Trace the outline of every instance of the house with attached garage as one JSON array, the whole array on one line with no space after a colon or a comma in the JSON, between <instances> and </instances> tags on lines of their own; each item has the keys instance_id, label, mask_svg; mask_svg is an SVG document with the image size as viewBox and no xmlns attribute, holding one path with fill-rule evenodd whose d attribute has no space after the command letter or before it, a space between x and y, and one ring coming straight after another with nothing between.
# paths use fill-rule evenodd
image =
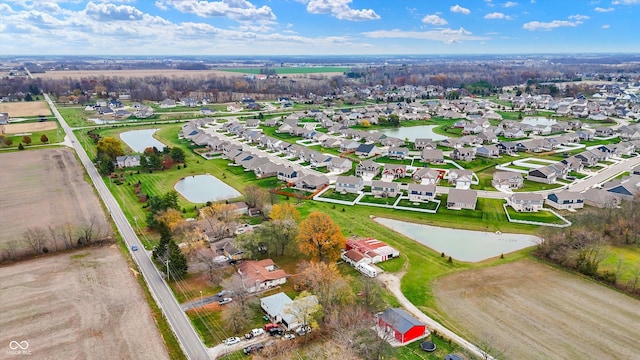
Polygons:
<instances>
[{"instance_id":1,"label":"house with attached garage","mask_svg":"<svg viewBox=\"0 0 640 360\"><path fill-rule=\"evenodd\" d=\"M497 189L518 189L522 187L524 180L522 174L517 172L505 171L496 171L493 175L492 185Z\"/></svg>"},{"instance_id":2,"label":"house with attached garage","mask_svg":"<svg viewBox=\"0 0 640 360\"><path fill-rule=\"evenodd\" d=\"M351 170L353 165L352 161L348 159L339 157L332 157L328 165L328 170L332 172L336 172L343 173Z\"/></svg>"},{"instance_id":3,"label":"house with attached garage","mask_svg":"<svg viewBox=\"0 0 640 360\"><path fill-rule=\"evenodd\" d=\"M550 206L557 209L564 210L580 209L584 207L584 195L578 192L573 192L566 190L563 190L549 194L545 200L545 203Z\"/></svg>"},{"instance_id":4,"label":"house with attached garage","mask_svg":"<svg viewBox=\"0 0 640 360\"><path fill-rule=\"evenodd\" d=\"M409 152L410 151L406 148L400 147L390 147L388 150L388 158L393 159L404 159L408 156Z\"/></svg>"},{"instance_id":5,"label":"house with attached garage","mask_svg":"<svg viewBox=\"0 0 640 360\"><path fill-rule=\"evenodd\" d=\"M430 149L434 149L438 146L437 145L432 139L426 138L416 138L414 142L414 150Z\"/></svg>"},{"instance_id":6,"label":"house with attached garage","mask_svg":"<svg viewBox=\"0 0 640 360\"><path fill-rule=\"evenodd\" d=\"M286 283L287 274L281 269L276 266L272 259L265 259L260 261L248 260L244 260L237 265L237 271L241 278L245 289L248 293L252 293L269 289Z\"/></svg>"},{"instance_id":7,"label":"house with attached garage","mask_svg":"<svg viewBox=\"0 0 640 360\"><path fill-rule=\"evenodd\" d=\"M439 171L434 169L428 168L421 168L414 172L412 176L413 180L417 183L424 184L434 184L434 185L438 184L444 175L444 170Z\"/></svg>"},{"instance_id":8,"label":"house with attached garage","mask_svg":"<svg viewBox=\"0 0 640 360\"><path fill-rule=\"evenodd\" d=\"M422 161L427 163L434 164L443 164L444 162L444 158L443 151L439 149L428 149L426 148L421 151L421 157Z\"/></svg>"},{"instance_id":9,"label":"house with attached garage","mask_svg":"<svg viewBox=\"0 0 640 360\"><path fill-rule=\"evenodd\" d=\"M356 168L355 175L361 177L374 177L380 173L381 165L373 161L369 160L364 160L357 164Z\"/></svg>"},{"instance_id":10,"label":"house with attached garage","mask_svg":"<svg viewBox=\"0 0 640 360\"><path fill-rule=\"evenodd\" d=\"M519 212L536 212L543 208L544 201L544 197L542 194L532 193L515 193L506 199L509 205L514 209Z\"/></svg>"},{"instance_id":11,"label":"house with attached garage","mask_svg":"<svg viewBox=\"0 0 640 360\"><path fill-rule=\"evenodd\" d=\"M377 153L377 149L374 144L359 144L359 146L355 149L355 153L357 156L364 157L369 157L374 155Z\"/></svg>"},{"instance_id":12,"label":"house with attached garage","mask_svg":"<svg viewBox=\"0 0 640 360\"><path fill-rule=\"evenodd\" d=\"M364 184L363 179L359 177L353 176L337 176L335 184L335 191L341 193L357 193L363 190Z\"/></svg>"},{"instance_id":13,"label":"house with attached garage","mask_svg":"<svg viewBox=\"0 0 640 360\"><path fill-rule=\"evenodd\" d=\"M402 178L406 176L406 165L400 164L385 164L382 173L382 179L384 180L391 181Z\"/></svg>"},{"instance_id":14,"label":"house with attached garage","mask_svg":"<svg viewBox=\"0 0 640 360\"><path fill-rule=\"evenodd\" d=\"M127 155L125 156L117 156L116 159L116 167L118 168L135 167L140 166L140 156L138 155Z\"/></svg>"},{"instance_id":15,"label":"house with attached garage","mask_svg":"<svg viewBox=\"0 0 640 360\"><path fill-rule=\"evenodd\" d=\"M447 177L449 184L455 185L456 189L469 189L473 182L473 171L470 170L452 169L447 172Z\"/></svg>"},{"instance_id":16,"label":"house with attached garage","mask_svg":"<svg viewBox=\"0 0 640 360\"><path fill-rule=\"evenodd\" d=\"M451 155L452 159L456 160L467 161L474 161L476 152L475 148L457 148L452 151Z\"/></svg>"},{"instance_id":17,"label":"house with attached garage","mask_svg":"<svg viewBox=\"0 0 640 360\"><path fill-rule=\"evenodd\" d=\"M543 183L550 184L555 182L557 178L557 173L552 169L548 166L536 169L532 169L527 173L526 179L531 181Z\"/></svg>"},{"instance_id":18,"label":"house with attached garage","mask_svg":"<svg viewBox=\"0 0 640 360\"><path fill-rule=\"evenodd\" d=\"M498 158L500 154L498 147L495 145L485 145L476 149L476 156L487 158Z\"/></svg>"},{"instance_id":19,"label":"house with attached garage","mask_svg":"<svg viewBox=\"0 0 640 360\"><path fill-rule=\"evenodd\" d=\"M317 309L318 300L314 294L300 299L292 300L289 296L282 292L259 299L262 310L268 315L268 317L276 323L280 323L288 330L292 330L304 324L306 318L310 316L310 313L304 313L304 309L308 309L310 311Z\"/></svg>"},{"instance_id":20,"label":"house with attached garage","mask_svg":"<svg viewBox=\"0 0 640 360\"><path fill-rule=\"evenodd\" d=\"M329 184L329 180L327 176L321 175L308 174L300 177L295 180L295 187L302 190L309 191L309 190L314 191L323 188Z\"/></svg>"},{"instance_id":21,"label":"house with attached garage","mask_svg":"<svg viewBox=\"0 0 640 360\"><path fill-rule=\"evenodd\" d=\"M395 182L389 182L378 180L373 180L371 186L371 193L376 197L396 197L400 192L399 183Z\"/></svg>"},{"instance_id":22,"label":"house with attached garage","mask_svg":"<svg viewBox=\"0 0 640 360\"><path fill-rule=\"evenodd\" d=\"M433 184L408 184L408 194L410 202L425 202L434 201L436 194L436 186Z\"/></svg>"},{"instance_id":23,"label":"house with attached garage","mask_svg":"<svg viewBox=\"0 0 640 360\"><path fill-rule=\"evenodd\" d=\"M468 209L475 210L476 205L477 201L477 191L473 190L459 189L450 189L448 194L447 201L447 209L458 210L464 209Z\"/></svg>"}]
</instances>

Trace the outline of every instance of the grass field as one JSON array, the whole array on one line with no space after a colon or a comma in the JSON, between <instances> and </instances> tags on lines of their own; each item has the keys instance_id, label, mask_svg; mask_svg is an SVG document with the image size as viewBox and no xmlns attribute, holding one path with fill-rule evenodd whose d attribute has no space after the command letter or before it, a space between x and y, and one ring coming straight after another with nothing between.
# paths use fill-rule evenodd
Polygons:
<instances>
[{"instance_id":1,"label":"grass field","mask_svg":"<svg viewBox=\"0 0 640 360\"><path fill-rule=\"evenodd\" d=\"M527 212L519 212L515 210L510 206L506 206L507 210L511 219L517 220L530 221L552 224L564 224L564 221L557 217L556 215L549 211Z\"/></svg>"}]
</instances>

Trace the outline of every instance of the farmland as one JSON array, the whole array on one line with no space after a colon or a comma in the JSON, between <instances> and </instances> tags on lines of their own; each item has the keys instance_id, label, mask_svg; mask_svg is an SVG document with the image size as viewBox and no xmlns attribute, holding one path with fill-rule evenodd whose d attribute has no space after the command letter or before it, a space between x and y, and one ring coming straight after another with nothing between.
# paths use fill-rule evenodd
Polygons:
<instances>
[{"instance_id":1,"label":"farmland","mask_svg":"<svg viewBox=\"0 0 640 360\"><path fill-rule=\"evenodd\" d=\"M636 335L640 329L639 301L586 279L531 260L522 260L513 263L480 269L459 272L438 279L433 289L439 308L446 312L452 321L454 330L467 335L476 343L504 353L505 357L515 359L568 358L633 358L640 353L640 345Z\"/></svg>"},{"instance_id":2,"label":"farmland","mask_svg":"<svg viewBox=\"0 0 640 360\"><path fill-rule=\"evenodd\" d=\"M44 116L51 115L51 111L48 106L46 102L42 101L35 101L33 102L16 102L0 103L0 112L4 112L9 113L9 116L13 118L20 117L26 117L44 115Z\"/></svg>"},{"instance_id":3,"label":"farmland","mask_svg":"<svg viewBox=\"0 0 640 360\"><path fill-rule=\"evenodd\" d=\"M169 359L167 351L159 334L143 294L120 251L114 245L107 248L86 249L22 262L0 268L0 311L3 315L0 321L0 342L7 345L11 341L26 341L33 359Z\"/></svg>"},{"instance_id":4,"label":"farmland","mask_svg":"<svg viewBox=\"0 0 640 360\"><path fill-rule=\"evenodd\" d=\"M45 228L59 226L69 223L76 227L81 227L93 219L104 225L106 220L100 204L91 187L85 180L83 170L78 163L73 152L66 148L51 149L4 153L0 153L0 161L3 165L3 180L0 184L0 196L3 206L0 207L0 226L2 233L0 240L0 249L9 246L25 247L20 241L23 232L32 227L37 226Z\"/></svg>"}]
</instances>

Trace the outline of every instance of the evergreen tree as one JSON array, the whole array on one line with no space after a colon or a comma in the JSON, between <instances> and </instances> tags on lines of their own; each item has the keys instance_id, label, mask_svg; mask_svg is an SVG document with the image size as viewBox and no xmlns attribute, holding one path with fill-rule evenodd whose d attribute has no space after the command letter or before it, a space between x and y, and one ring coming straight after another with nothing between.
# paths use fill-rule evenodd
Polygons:
<instances>
[{"instance_id":1,"label":"evergreen tree","mask_svg":"<svg viewBox=\"0 0 640 360\"><path fill-rule=\"evenodd\" d=\"M167 264L165 263L164 269L169 278L175 280L180 279L186 275L188 267L186 256L183 254L177 244L172 240L167 243L168 253L169 251L168 260L168 270L167 268Z\"/></svg>"},{"instance_id":2,"label":"evergreen tree","mask_svg":"<svg viewBox=\"0 0 640 360\"><path fill-rule=\"evenodd\" d=\"M160 240L158 244L154 249L152 253L154 259L164 261L166 257L168 248L168 243L172 241L172 236L169 228L165 223L159 222L157 226L160 234Z\"/></svg>"}]
</instances>

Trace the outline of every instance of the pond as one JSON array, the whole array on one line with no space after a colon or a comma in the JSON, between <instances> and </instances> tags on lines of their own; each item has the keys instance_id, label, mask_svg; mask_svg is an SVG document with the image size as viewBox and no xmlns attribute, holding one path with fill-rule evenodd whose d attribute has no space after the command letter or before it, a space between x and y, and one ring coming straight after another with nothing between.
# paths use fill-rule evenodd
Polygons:
<instances>
[{"instance_id":1,"label":"pond","mask_svg":"<svg viewBox=\"0 0 640 360\"><path fill-rule=\"evenodd\" d=\"M447 138L446 136L440 135L433 132L434 127L435 129L439 125L421 125L419 126L405 127L391 128L385 129L375 130L383 133L386 135L391 136L402 139L408 138L410 142L414 142L416 138L429 138L435 141L443 140Z\"/></svg>"},{"instance_id":2,"label":"pond","mask_svg":"<svg viewBox=\"0 0 640 360\"><path fill-rule=\"evenodd\" d=\"M547 126L548 125L553 125L557 123L557 121L556 120L550 119L543 117L525 117L521 122L521 123L534 126L539 125Z\"/></svg>"},{"instance_id":3,"label":"pond","mask_svg":"<svg viewBox=\"0 0 640 360\"><path fill-rule=\"evenodd\" d=\"M217 201L235 198L241 195L238 191L223 182L210 174L198 175L185 177L177 182L173 188L189 201L193 203L205 203L209 201Z\"/></svg>"},{"instance_id":4,"label":"pond","mask_svg":"<svg viewBox=\"0 0 640 360\"><path fill-rule=\"evenodd\" d=\"M439 253L443 252L448 256L460 261L469 262L476 262L495 257L539 244L540 238L532 235L496 233L454 229L418 224L377 217L375 221L424 245Z\"/></svg>"},{"instance_id":5,"label":"pond","mask_svg":"<svg viewBox=\"0 0 640 360\"><path fill-rule=\"evenodd\" d=\"M144 152L145 149L149 147L156 147L160 151L166 146L152 136L159 129L145 129L143 130L139 130L127 131L120 134L120 138L135 152L140 153Z\"/></svg>"}]
</instances>

